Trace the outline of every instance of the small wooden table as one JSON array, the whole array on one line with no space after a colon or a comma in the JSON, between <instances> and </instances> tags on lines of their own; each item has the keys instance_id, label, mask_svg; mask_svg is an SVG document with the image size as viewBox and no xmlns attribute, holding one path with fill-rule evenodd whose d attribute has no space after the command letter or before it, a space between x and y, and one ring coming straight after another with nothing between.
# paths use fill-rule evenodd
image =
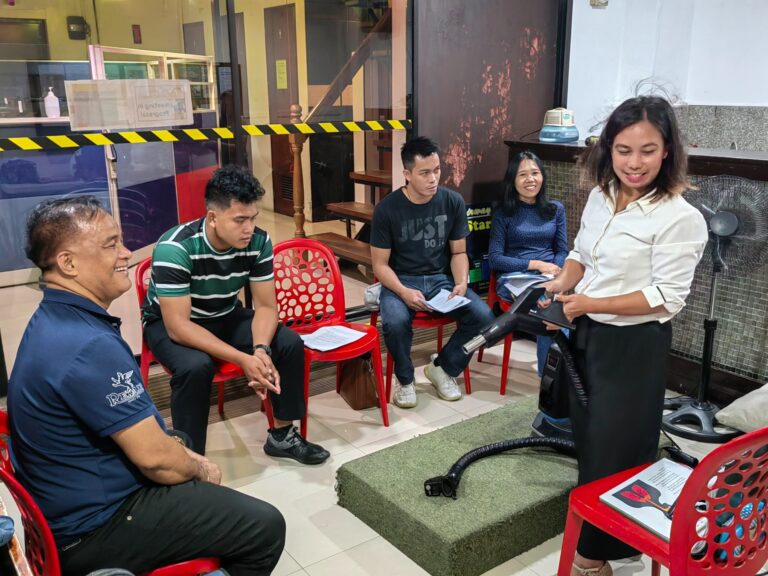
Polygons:
<instances>
[{"instance_id":1,"label":"small wooden table","mask_svg":"<svg viewBox=\"0 0 768 576\"><path fill-rule=\"evenodd\" d=\"M337 202L326 204L326 210L334 214L340 215L345 222L346 226L346 234L348 238L352 238L351 229L351 224L352 220L363 222L369 225L372 221L374 208L372 204L357 202Z\"/></svg>"}]
</instances>

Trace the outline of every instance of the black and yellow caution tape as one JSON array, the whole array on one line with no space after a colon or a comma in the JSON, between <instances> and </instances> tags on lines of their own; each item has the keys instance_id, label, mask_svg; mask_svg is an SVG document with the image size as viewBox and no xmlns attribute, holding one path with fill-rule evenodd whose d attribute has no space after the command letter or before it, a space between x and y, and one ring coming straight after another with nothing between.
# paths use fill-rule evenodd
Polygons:
<instances>
[{"instance_id":1,"label":"black and yellow caution tape","mask_svg":"<svg viewBox=\"0 0 768 576\"><path fill-rule=\"evenodd\" d=\"M135 144L151 142L191 142L220 140L229 140L235 138L235 133L228 128L199 129L127 131L104 133L87 133L37 137L0 138L0 151L70 150L86 146L101 146L115 144ZM312 135L376 131L407 130L413 126L410 120L383 120L379 121L299 123L295 124L273 124L243 125L236 130L251 136L263 136L297 134Z\"/></svg>"}]
</instances>

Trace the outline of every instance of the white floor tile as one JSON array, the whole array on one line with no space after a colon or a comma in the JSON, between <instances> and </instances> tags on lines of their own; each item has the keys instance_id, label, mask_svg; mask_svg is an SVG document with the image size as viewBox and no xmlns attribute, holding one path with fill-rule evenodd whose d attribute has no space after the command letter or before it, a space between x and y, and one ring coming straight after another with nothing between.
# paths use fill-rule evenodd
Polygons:
<instances>
[{"instance_id":1,"label":"white floor tile","mask_svg":"<svg viewBox=\"0 0 768 576\"><path fill-rule=\"evenodd\" d=\"M209 426L206 450L206 456L220 466L225 485L235 488L245 485L259 479L270 477L291 469L300 468L304 466L290 459L274 458L264 454L263 447L266 440L268 426L266 416L258 411L235 418L214 423ZM354 447L321 423L310 417L308 425L308 435L310 440L323 446L331 452L332 458L348 450L354 450Z\"/></svg>"},{"instance_id":2,"label":"white floor tile","mask_svg":"<svg viewBox=\"0 0 768 576\"><path fill-rule=\"evenodd\" d=\"M400 443L410 439L459 422L468 418L463 414L455 413L455 414L425 425L410 429L406 431L389 436L380 439L360 446L359 449L366 454L370 454L377 451Z\"/></svg>"},{"instance_id":3,"label":"white floor tile","mask_svg":"<svg viewBox=\"0 0 768 576\"><path fill-rule=\"evenodd\" d=\"M313 417L322 422L335 433L353 445L358 447L429 424L456 414L458 412L452 408L457 402L450 403L439 400L427 393L422 386L417 386L419 405L412 409L404 410L389 404L390 427L383 426L380 412L373 408L362 411L352 410L341 397L334 392L313 396L311 401Z\"/></svg>"},{"instance_id":4,"label":"white floor tile","mask_svg":"<svg viewBox=\"0 0 768 576\"><path fill-rule=\"evenodd\" d=\"M650 558L644 555L639 561L629 562L610 562L613 569L614 576L651 576L652 572L651 570L652 562ZM661 576L668 576L669 572L667 568L662 565L660 572Z\"/></svg>"},{"instance_id":5,"label":"white floor tile","mask_svg":"<svg viewBox=\"0 0 768 576\"><path fill-rule=\"evenodd\" d=\"M261 479L238 489L243 492L271 503L277 507L285 517L287 526L286 551L303 567L319 561L378 536L374 531L346 510L338 506L334 487L337 469L344 463L364 455L358 449L352 449L332 457L322 465L313 467L301 466Z\"/></svg>"},{"instance_id":6,"label":"white floor tile","mask_svg":"<svg viewBox=\"0 0 768 576\"><path fill-rule=\"evenodd\" d=\"M429 576L427 572L420 567L387 541L380 537L376 538L314 564L304 567L309 576L337 576L341 575L370 576Z\"/></svg>"},{"instance_id":7,"label":"white floor tile","mask_svg":"<svg viewBox=\"0 0 768 576\"><path fill-rule=\"evenodd\" d=\"M481 576L538 576L537 574L518 560L514 558L482 574Z\"/></svg>"},{"instance_id":8,"label":"white floor tile","mask_svg":"<svg viewBox=\"0 0 768 576\"><path fill-rule=\"evenodd\" d=\"M278 563L270 576L289 576L293 574L301 573L301 566L292 558L288 552L284 550Z\"/></svg>"},{"instance_id":9,"label":"white floor tile","mask_svg":"<svg viewBox=\"0 0 768 576\"><path fill-rule=\"evenodd\" d=\"M514 558L538 576L551 576L557 573L557 569L560 555L560 550L562 543L562 534L543 542L538 546Z\"/></svg>"}]
</instances>

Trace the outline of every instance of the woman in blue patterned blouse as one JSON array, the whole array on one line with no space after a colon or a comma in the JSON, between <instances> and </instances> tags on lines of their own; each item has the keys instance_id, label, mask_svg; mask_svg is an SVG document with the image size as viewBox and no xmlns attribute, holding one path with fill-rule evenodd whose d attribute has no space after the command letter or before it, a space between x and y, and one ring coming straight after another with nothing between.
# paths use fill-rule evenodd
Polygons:
<instances>
[{"instance_id":1,"label":"woman in blue patterned blouse","mask_svg":"<svg viewBox=\"0 0 768 576\"><path fill-rule=\"evenodd\" d=\"M565 209L561 203L546 198L546 178L542 161L532 151L521 151L509 161L504 180L504 197L502 206L493 213L489 250L489 263L493 273L497 274L497 292L499 297L507 301L514 300L505 284L512 275L537 273L555 275L559 272L568 253ZM538 337L537 342L538 373L541 377L552 340L548 337Z\"/></svg>"}]
</instances>

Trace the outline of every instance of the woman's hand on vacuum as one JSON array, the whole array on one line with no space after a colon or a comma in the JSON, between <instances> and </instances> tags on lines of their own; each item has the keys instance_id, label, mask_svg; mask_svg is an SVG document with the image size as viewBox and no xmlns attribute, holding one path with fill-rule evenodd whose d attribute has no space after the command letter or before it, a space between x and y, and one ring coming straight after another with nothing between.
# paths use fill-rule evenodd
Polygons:
<instances>
[{"instance_id":1,"label":"woman's hand on vacuum","mask_svg":"<svg viewBox=\"0 0 768 576\"><path fill-rule=\"evenodd\" d=\"M567 290L563 285L561 280L556 278L549 281L538 285L546 290L545 294L537 303L539 307L544 308L548 307L551 304L553 295L561 294Z\"/></svg>"},{"instance_id":2,"label":"woman's hand on vacuum","mask_svg":"<svg viewBox=\"0 0 768 576\"><path fill-rule=\"evenodd\" d=\"M582 294L572 294L570 295L561 295L557 296L557 300L563 303L563 312L567 319L572 322L574 319L591 312L594 312L592 304L594 303L594 299Z\"/></svg>"}]
</instances>

